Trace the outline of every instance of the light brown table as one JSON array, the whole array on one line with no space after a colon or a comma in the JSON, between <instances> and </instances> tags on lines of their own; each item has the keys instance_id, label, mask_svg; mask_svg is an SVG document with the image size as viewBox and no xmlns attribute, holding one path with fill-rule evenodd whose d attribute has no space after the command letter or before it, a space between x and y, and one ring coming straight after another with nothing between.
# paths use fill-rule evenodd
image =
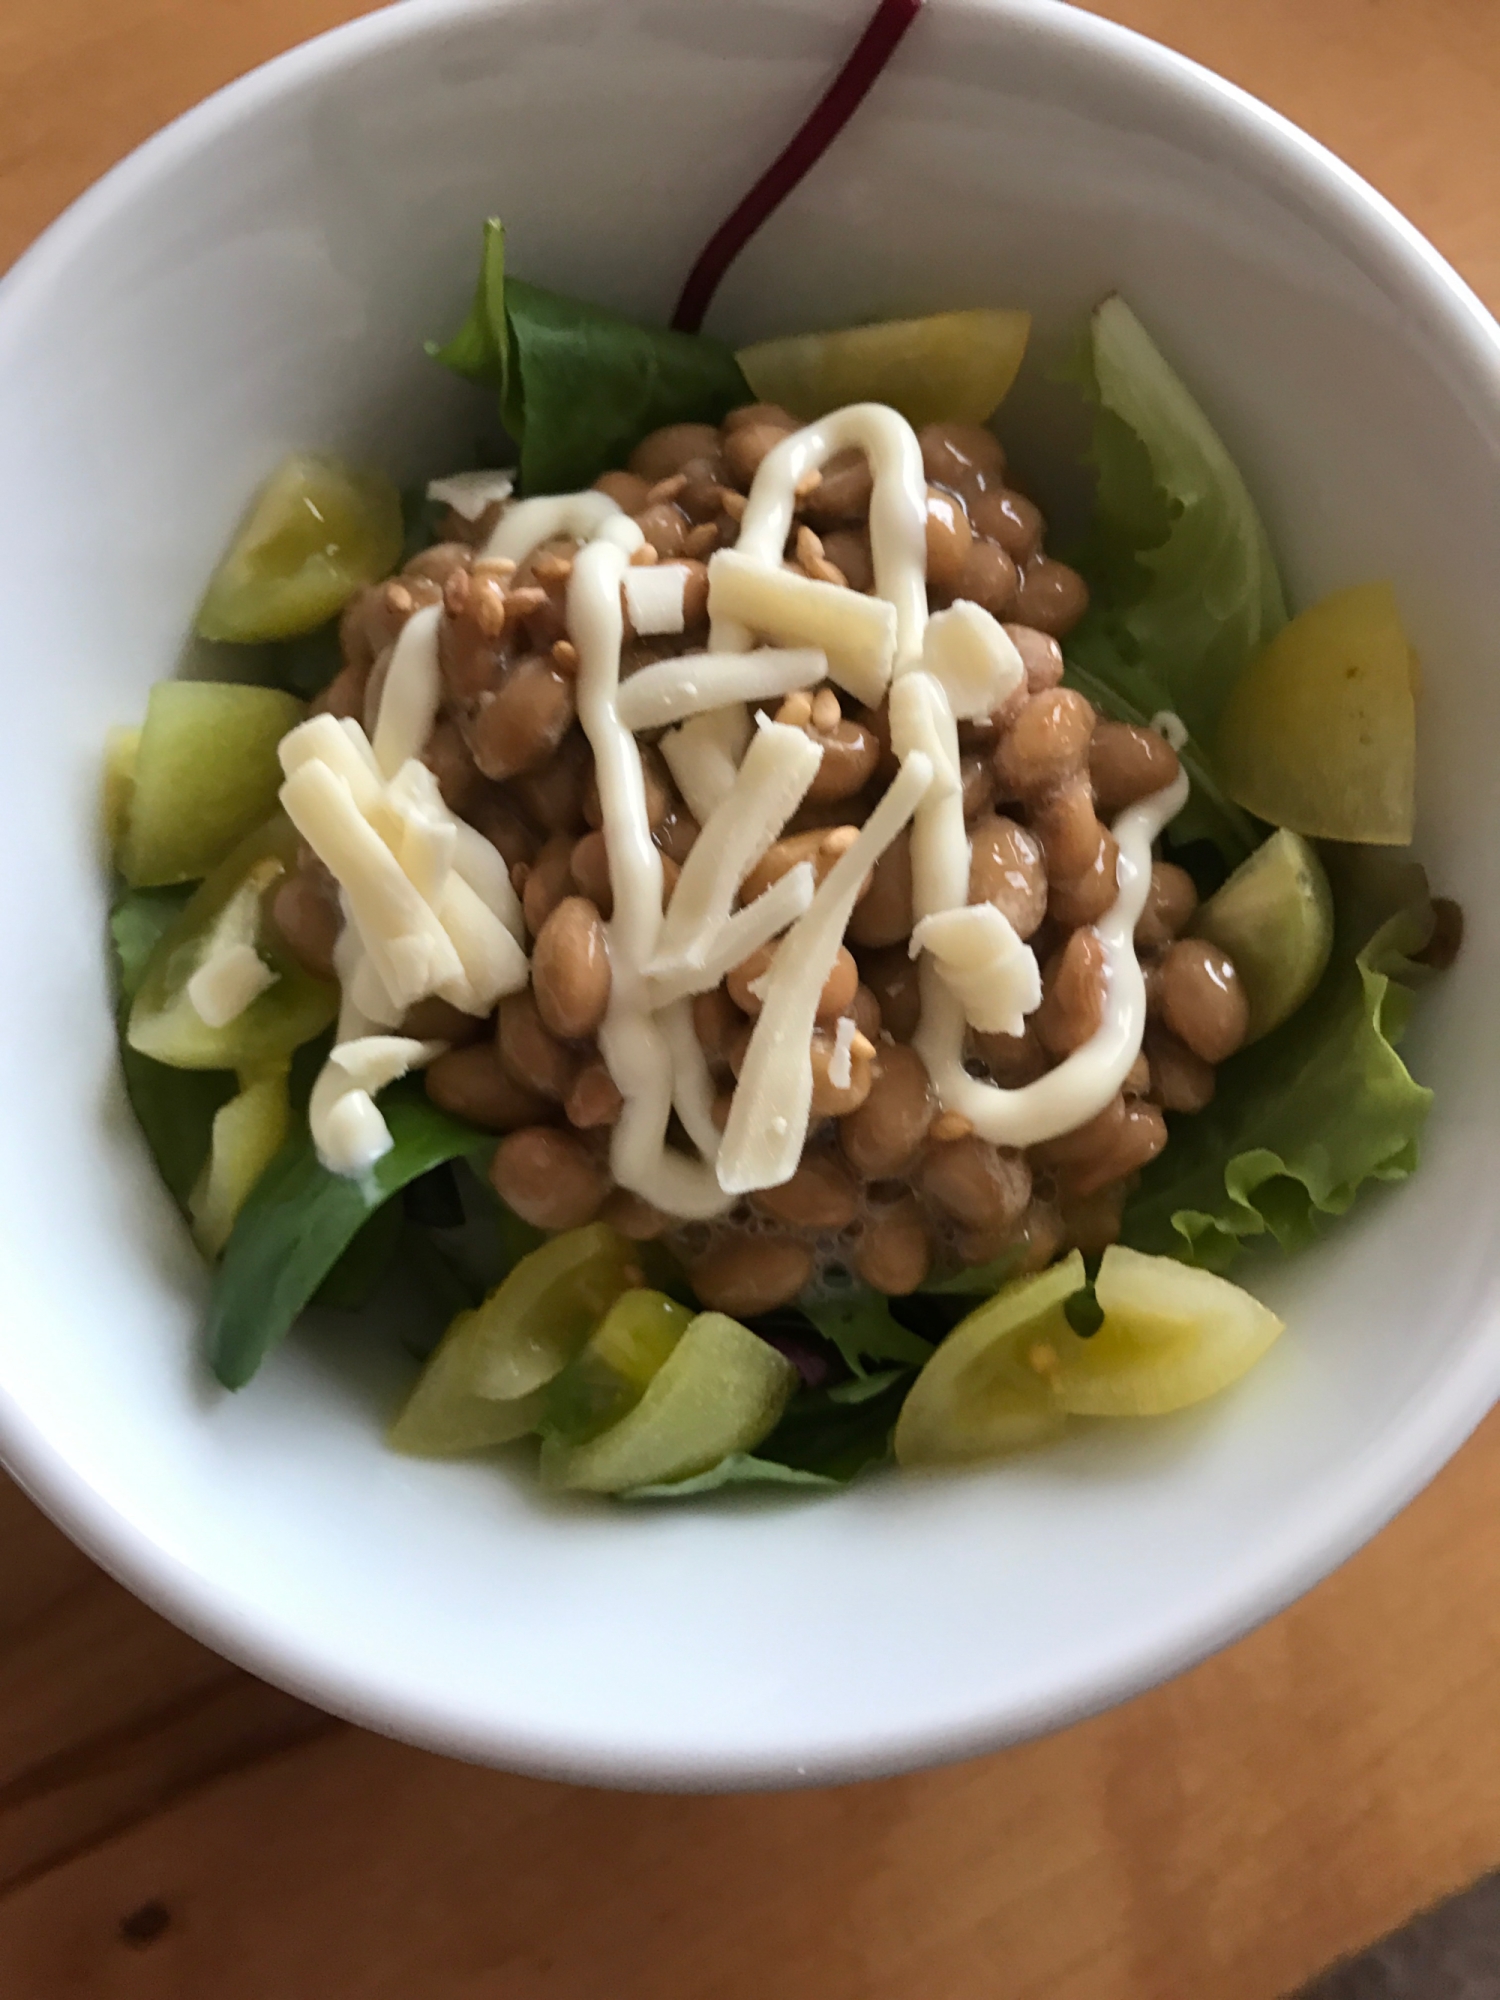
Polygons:
<instances>
[{"instance_id":1,"label":"light brown table","mask_svg":"<svg viewBox=\"0 0 1500 2000\"><path fill-rule=\"evenodd\" d=\"M776 1797L680 1799L590 1793L463 1768L337 1724L227 1666L131 1600L0 1482L0 1996L18 2000L711 2000L1269 2000L1500 1859L1500 1418L1377 1543L1286 1615L1177 1682L1058 1737L956 1769L860 1788ZM1494 0L1120 0L1106 10L1222 70L1311 128L1400 204L1492 303L1500 302L1500 20ZM163 121L254 62L358 9L350 0L5 0L0 7L0 267L109 164Z\"/></svg>"}]
</instances>

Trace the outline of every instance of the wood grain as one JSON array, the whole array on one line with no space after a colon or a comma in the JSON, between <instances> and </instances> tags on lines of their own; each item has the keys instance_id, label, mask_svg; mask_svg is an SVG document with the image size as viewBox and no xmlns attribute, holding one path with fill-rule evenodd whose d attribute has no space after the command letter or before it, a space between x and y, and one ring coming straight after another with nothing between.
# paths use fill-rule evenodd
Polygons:
<instances>
[{"instance_id":1,"label":"wood grain","mask_svg":"<svg viewBox=\"0 0 1500 2000\"><path fill-rule=\"evenodd\" d=\"M1392 1528L1290 1613L1175 1683L1061 1736L961 1768L867 1787L764 1798L672 1799L590 1793L458 1767L342 1726L235 1671L160 1621L93 1568L11 1488L0 1488L0 1993L13 2000L412 2000L758 2000L771 1991L794 2000L1267 2000L1500 1859L1500 1536L1500 1417ZM1216 67L1309 127L1407 211L1493 304L1500 292L1500 46L1492 0L1125 0L1104 10ZM332 0L9 0L0 14L0 265L10 260L71 197L151 129L242 69L357 9Z\"/></svg>"}]
</instances>

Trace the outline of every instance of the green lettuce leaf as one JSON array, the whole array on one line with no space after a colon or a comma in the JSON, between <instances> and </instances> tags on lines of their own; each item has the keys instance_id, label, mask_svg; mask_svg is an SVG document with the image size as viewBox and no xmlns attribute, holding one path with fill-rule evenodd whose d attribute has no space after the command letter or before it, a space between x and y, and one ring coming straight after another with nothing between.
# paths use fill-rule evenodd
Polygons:
<instances>
[{"instance_id":1,"label":"green lettuce leaf","mask_svg":"<svg viewBox=\"0 0 1500 2000\"><path fill-rule=\"evenodd\" d=\"M909 1365L853 1378L825 1389L804 1391L795 1396L775 1430L760 1445L757 1456L844 1483L869 1466L889 1457L891 1432L917 1370Z\"/></svg>"},{"instance_id":2,"label":"green lettuce leaf","mask_svg":"<svg viewBox=\"0 0 1500 2000\"><path fill-rule=\"evenodd\" d=\"M480 274L469 316L448 344L429 350L440 363L498 392L502 419L519 450L519 489L528 495L585 488L603 471L622 465L634 445L653 429L674 422L718 422L731 407L754 400L731 350L709 336L642 327L611 312L506 275L503 226L493 218L485 227Z\"/></svg>"},{"instance_id":3,"label":"green lettuce leaf","mask_svg":"<svg viewBox=\"0 0 1500 2000\"><path fill-rule=\"evenodd\" d=\"M1367 1182L1404 1180L1414 1169L1431 1093L1413 1080L1396 1051L1422 970L1411 961L1431 936L1433 918L1423 882L1421 896L1388 913L1371 934L1368 903L1346 887L1339 904L1343 922L1327 974L1310 1000L1279 1029L1222 1065L1212 1104L1193 1117L1172 1119L1169 1145L1145 1171L1124 1215L1123 1241L1140 1250L1173 1255L1222 1272L1247 1243L1267 1234L1288 1252L1308 1244L1328 1218L1344 1213Z\"/></svg>"},{"instance_id":4,"label":"green lettuce leaf","mask_svg":"<svg viewBox=\"0 0 1500 2000\"><path fill-rule=\"evenodd\" d=\"M296 1131L256 1185L240 1213L215 1273L208 1320L209 1353L214 1372L225 1388L242 1388L317 1292L368 1220L411 1181L435 1166L493 1144L483 1133L437 1110L417 1086L397 1087L383 1095L381 1106L394 1144L366 1175L358 1179L329 1173L319 1162L305 1123Z\"/></svg>"},{"instance_id":5,"label":"green lettuce leaf","mask_svg":"<svg viewBox=\"0 0 1500 2000\"><path fill-rule=\"evenodd\" d=\"M1094 595L1089 632L1077 649L1082 660L1102 631L1114 656L1108 678L1126 698L1148 713L1164 705L1174 708L1197 739L1210 740L1223 699L1245 663L1286 621L1283 592L1267 535L1243 479L1202 411L1123 300L1113 296L1095 310L1080 375L1096 411L1091 457L1097 474L1096 521L1083 561Z\"/></svg>"},{"instance_id":6,"label":"green lettuce leaf","mask_svg":"<svg viewBox=\"0 0 1500 2000\"><path fill-rule=\"evenodd\" d=\"M905 1363L919 1368L931 1354L931 1345L894 1319L887 1297L862 1289L843 1298L824 1299L811 1303L799 1302L798 1309L837 1350L855 1377L866 1376L865 1360Z\"/></svg>"}]
</instances>

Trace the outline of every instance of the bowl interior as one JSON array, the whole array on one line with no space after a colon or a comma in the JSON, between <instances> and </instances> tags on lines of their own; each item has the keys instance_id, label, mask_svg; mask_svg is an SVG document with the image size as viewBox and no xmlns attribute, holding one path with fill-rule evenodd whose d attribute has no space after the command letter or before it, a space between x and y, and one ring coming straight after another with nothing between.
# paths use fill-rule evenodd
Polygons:
<instances>
[{"instance_id":1,"label":"bowl interior","mask_svg":"<svg viewBox=\"0 0 1500 2000\"><path fill-rule=\"evenodd\" d=\"M100 740L178 656L204 576L256 480L293 444L374 458L402 479L471 461L490 409L421 354L465 309L484 215L505 214L515 268L644 315L662 316L700 242L785 138L850 40L865 0L500 0L376 15L256 75L166 133L87 198L0 290L0 539L19 579L0 638L14 754L0 806L19 959L0 1040L0 1437L33 1492L134 1588L255 1668L371 1723L462 1754L577 1775L654 1782L768 1782L887 1769L1000 1741L1109 1701L1231 1636L1339 1560L1428 1477L1487 1407L1500 1378L1495 1249L1483 1199L1500 1079L1491 1051L1500 757L1497 350L1490 322L1431 251L1326 156L1233 91L1106 24L1061 8L935 0L847 134L732 270L710 324L735 339L913 309L1025 302L1038 316L1037 348L1002 426L1042 493L1068 504L1070 448L1044 363L1090 303L1119 287L1199 394L1262 500L1296 600L1377 573L1392 576L1424 660L1419 852L1470 919L1463 960L1421 1008L1409 1054L1438 1095L1419 1177L1367 1201L1311 1255L1251 1275L1292 1326L1242 1389L1204 1411L1150 1426L1080 1432L1061 1448L964 1478L872 1481L835 1500L642 1509L555 1505L493 1465L417 1465L384 1452L378 1430L411 1366L368 1327L324 1327L296 1340L237 1398L213 1390L198 1358L203 1276L122 1109L107 1011L95 799Z\"/></svg>"}]
</instances>

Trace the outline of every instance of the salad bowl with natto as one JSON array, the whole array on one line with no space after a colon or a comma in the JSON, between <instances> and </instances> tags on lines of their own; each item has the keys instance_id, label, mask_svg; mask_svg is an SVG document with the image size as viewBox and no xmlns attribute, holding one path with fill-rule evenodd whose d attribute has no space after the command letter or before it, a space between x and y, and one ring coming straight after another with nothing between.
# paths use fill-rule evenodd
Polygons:
<instances>
[{"instance_id":1,"label":"salad bowl with natto","mask_svg":"<svg viewBox=\"0 0 1500 2000\"><path fill-rule=\"evenodd\" d=\"M923 236L912 157L891 166L889 245L840 235L815 283L809 253L838 190L887 171L847 136L733 267L706 334L680 333L489 159L510 227L486 226L478 287L455 225L380 352L399 394L319 406L301 362L276 362L214 480L214 529L171 566L197 631L185 676L133 636L141 693L108 692L112 1003L126 1091L166 1189L129 1177L150 1396L176 1406L161 1475L215 1496L160 1562L109 1538L136 1456L117 1440L102 1484L33 1482L90 1542L229 1649L353 1712L478 1755L624 1775L739 1776L873 1768L1027 1729L1122 1690L1263 1611L1390 1509L1483 1407L1482 1233L1460 1159L1486 1082L1448 1076L1487 949L1471 848L1449 834L1474 749L1456 719L1482 587L1442 494L1493 473L1420 353L1393 426L1431 476L1445 537L1392 539L1338 355L1353 342L1367 386L1396 364L1380 286L1477 370L1488 336L1460 287L1365 194L1256 109L1096 23L938 8L906 45L939 66L1020 36L1020 117L1123 75L1174 137L1233 106L1174 258L1109 249L1102 219L1063 244L1044 187L972 197L996 229L993 268ZM198 143L243 148L321 74L362 103L411 29L370 24ZM881 1636L868 1686L787 1709L773 1689L821 1676L872 1615ZM1149 159L1102 121L1080 159L1121 151L1099 212L1162 200ZM1317 224L1278 209L1270 159L1304 175ZM1268 266L1223 221L1236 201L1280 246ZM1281 283L1304 307L1295 357L1265 301ZM1341 247L1342 293L1305 260L1305 230ZM605 1629L631 1636L608 1687L587 1663ZM480 45L497 15L456 9L442 33ZM311 351L331 359L341 339L314 311ZM501 9L524 52L532 9Z\"/></svg>"}]
</instances>

